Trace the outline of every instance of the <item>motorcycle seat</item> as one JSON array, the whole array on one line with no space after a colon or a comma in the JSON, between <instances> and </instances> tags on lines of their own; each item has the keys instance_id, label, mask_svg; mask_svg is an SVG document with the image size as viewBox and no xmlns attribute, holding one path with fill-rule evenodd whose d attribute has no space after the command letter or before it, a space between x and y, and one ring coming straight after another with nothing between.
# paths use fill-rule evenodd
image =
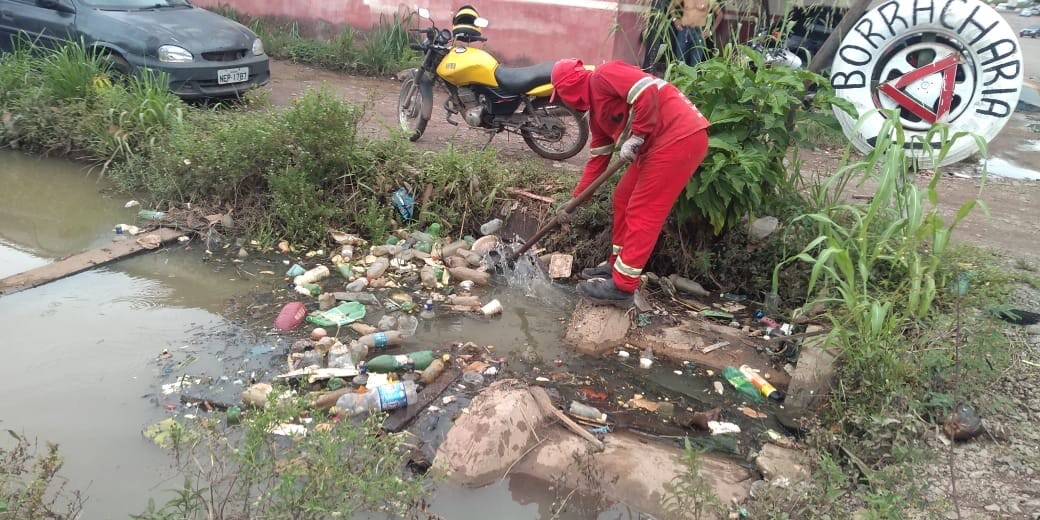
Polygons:
<instances>
[{"instance_id":1,"label":"motorcycle seat","mask_svg":"<svg viewBox=\"0 0 1040 520\"><path fill-rule=\"evenodd\" d=\"M533 66L512 68L499 66L495 71L495 78L499 85L500 89L512 94L522 94L540 85L550 83L551 79L551 72L554 62L545 62Z\"/></svg>"}]
</instances>

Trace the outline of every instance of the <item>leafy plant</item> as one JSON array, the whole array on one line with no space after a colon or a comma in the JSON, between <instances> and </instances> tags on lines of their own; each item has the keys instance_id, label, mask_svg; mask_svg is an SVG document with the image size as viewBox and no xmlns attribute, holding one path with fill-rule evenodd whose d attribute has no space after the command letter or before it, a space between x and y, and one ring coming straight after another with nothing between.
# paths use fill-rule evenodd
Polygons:
<instances>
[{"instance_id":1,"label":"leafy plant","mask_svg":"<svg viewBox=\"0 0 1040 520\"><path fill-rule=\"evenodd\" d=\"M324 413L314 414L315 422L322 426L310 428L306 436L282 436L271 434L279 426L295 422L307 411L304 399L274 399L268 409L251 411L240 429L226 429L212 419L187 424L186 428L200 437L199 443L178 457L185 479L180 487L172 490L173 497L162 503L150 500L144 512L133 517L140 520L224 518L296 518L300 519L349 518L367 512L379 512L398 518L424 518L426 482L408 471L398 461L404 438L385 434L380 431L381 413L362 420L330 422Z\"/></svg>"},{"instance_id":2,"label":"leafy plant","mask_svg":"<svg viewBox=\"0 0 1040 520\"><path fill-rule=\"evenodd\" d=\"M662 503L663 509L675 518L691 518L698 519L708 517L714 518L719 511L720 505L710 483L700 474L703 463L699 460L702 453L691 446L690 441L687 437L684 444L683 463L686 471L672 479L668 487L669 491Z\"/></svg>"},{"instance_id":3,"label":"leafy plant","mask_svg":"<svg viewBox=\"0 0 1040 520\"><path fill-rule=\"evenodd\" d=\"M0 519L12 519L47 518L63 520L78 519L85 501L78 491L68 490L61 472L64 462L57 444L47 443L44 452L40 452L38 446L12 430L6 431L14 441L13 445L0 445Z\"/></svg>"},{"instance_id":4,"label":"leafy plant","mask_svg":"<svg viewBox=\"0 0 1040 520\"><path fill-rule=\"evenodd\" d=\"M694 216L705 219L716 233L766 209L786 191L792 191L800 180L798 171L789 172L784 161L813 125L834 120L826 115L833 105L853 112L852 106L836 97L826 78L802 69L767 65L763 54L748 46L728 44L720 54L692 68L682 64L673 65L671 82L688 94L711 123L708 154L677 203L676 210L680 222ZM811 86L816 92L807 105L803 104Z\"/></svg>"}]
</instances>

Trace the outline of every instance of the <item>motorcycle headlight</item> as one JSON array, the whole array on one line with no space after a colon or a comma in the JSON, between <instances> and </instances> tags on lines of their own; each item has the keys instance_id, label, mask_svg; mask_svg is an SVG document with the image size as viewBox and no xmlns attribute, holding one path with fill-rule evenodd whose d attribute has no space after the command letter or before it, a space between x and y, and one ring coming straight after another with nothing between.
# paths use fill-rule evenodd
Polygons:
<instances>
[{"instance_id":1,"label":"motorcycle headlight","mask_svg":"<svg viewBox=\"0 0 1040 520\"><path fill-rule=\"evenodd\" d=\"M258 38L253 41L252 47L252 53L257 56L265 54L264 47L263 43L261 39Z\"/></svg>"},{"instance_id":2,"label":"motorcycle headlight","mask_svg":"<svg viewBox=\"0 0 1040 520\"><path fill-rule=\"evenodd\" d=\"M163 45L158 48L158 57L161 62L178 63L193 62L193 55L187 50L181 47L173 45Z\"/></svg>"}]
</instances>

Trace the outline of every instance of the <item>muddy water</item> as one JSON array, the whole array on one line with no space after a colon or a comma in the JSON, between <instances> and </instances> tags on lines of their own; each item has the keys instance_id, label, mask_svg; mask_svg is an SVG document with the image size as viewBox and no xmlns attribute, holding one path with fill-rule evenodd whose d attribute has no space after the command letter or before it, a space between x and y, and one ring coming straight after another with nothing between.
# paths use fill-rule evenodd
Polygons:
<instances>
[{"instance_id":1,"label":"muddy water","mask_svg":"<svg viewBox=\"0 0 1040 520\"><path fill-rule=\"evenodd\" d=\"M280 259L251 258L237 265L227 259L205 258L201 247L188 244L141 255L0 299L0 341L4 356L0 375L6 395L0 402L0 428L17 430L32 438L59 443L66 458L64 473L71 489L81 489L88 498L84 518L123 518L142 511L151 496L161 503L181 481L168 456L140 435L143 428L168 416L192 412L176 406L176 395L164 396L161 387L186 374L208 380L190 391L208 397L235 399L250 376L262 378L285 367L283 346L294 338L264 334L271 310L281 305L283 295L271 299L272 289L284 283L281 277L258 276L260 270L285 271ZM115 223L132 223L138 208L124 209L125 198L105 195L106 185L75 164L0 151L0 278L111 242ZM536 295L500 286L481 295L486 300L497 296L506 310L494 321L445 315L423 322L407 350L442 346L448 342L467 341L493 345L506 357L531 349L547 360L569 357L561 345L564 317L573 307L571 292L543 286ZM447 518L467 518L468 513L494 508L502 518L548 518L555 495L543 484L516 478L477 491L444 487L433 499L435 511ZM594 504L561 517L588 518L603 510L610 518L635 516L623 508ZM266 300L267 306L254 321L237 311ZM164 348L174 357L160 361Z\"/></svg>"}]
</instances>

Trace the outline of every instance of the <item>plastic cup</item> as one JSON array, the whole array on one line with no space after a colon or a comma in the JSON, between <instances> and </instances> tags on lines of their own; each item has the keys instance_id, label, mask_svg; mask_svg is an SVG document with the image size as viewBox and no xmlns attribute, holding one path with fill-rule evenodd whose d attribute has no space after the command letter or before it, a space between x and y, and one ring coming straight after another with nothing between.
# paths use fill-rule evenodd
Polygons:
<instances>
[{"instance_id":1,"label":"plastic cup","mask_svg":"<svg viewBox=\"0 0 1040 520\"><path fill-rule=\"evenodd\" d=\"M501 303L497 299L493 299L482 307L481 308L481 312L486 316L491 316L503 313L503 307Z\"/></svg>"}]
</instances>

